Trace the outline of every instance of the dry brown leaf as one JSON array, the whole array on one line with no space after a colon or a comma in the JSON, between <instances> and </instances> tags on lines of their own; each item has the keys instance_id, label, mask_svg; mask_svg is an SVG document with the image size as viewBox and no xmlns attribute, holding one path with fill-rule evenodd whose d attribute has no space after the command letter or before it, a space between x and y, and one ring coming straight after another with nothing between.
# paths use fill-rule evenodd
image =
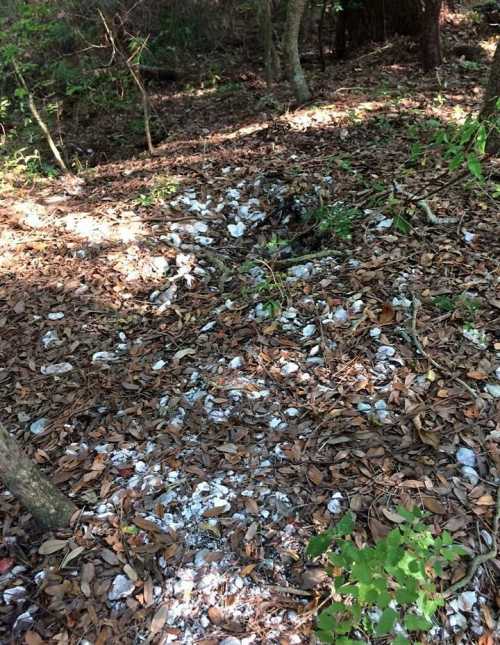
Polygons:
<instances>
[{"instance_id":1,"label":"dry brown leaf","mask_svg":"<svg viewBox=\"0 0 500 645\"><path fill-rule=\"evenodd\" d=\"M381 311L379 315L379 322L382 326L390 323L394 320L395 316L395 311L393 307L389 304L384 304Z\"/></svg>"},{"instance_id":2,"label":"dry brown leaf","mask_svg":"<svg viewBox=\"0 0 500 645\"><path fill-rule=\"evenodd\" d=\"M30 630L25 633L24 637L25 643L27 645L41 645L45 642L39 635L39 634L31 630Z\"/></svg>"},{"instance_id":3,"label":"dry brown leaf","mask_svg":"<svg viewBox=\"0 0 500 645\"><path fill-rule=\"evenodd\" d=\"M470 370L467 374L468 377L473 379L476 380L484 380L488 378L488 374L481 370Z\"/></svg>"},{"instance_id":4,"label":"dry brown leaf","mask_svg":"<svg viewBox=\"0 0 500 645\"><path fill-rule=\"evenodd\" d=\"M377 541L385 537L390 532L391 528L387 525L381 522L372 516L369 520L369 527L372 534L373 540Z\"/></svg>"},{"instance_id":5,"label":"dry brown leaf","mask_svg":"<svg viewBox=\"0 0 500 645\"><path fill-rule=\"evenodd\" d=\"M308 470L307 473L309 478L315 485L319 486L321 483L323 479L323 474L316 466L312 465Z\"/></svg>"},{"instance_id":6,"label":"dry brown leaf","mask_svg":"<svg viewBox=\"0 0 500 645\"><path fill-rule=\"evenodd\" d=\"M488 494L484 495L483 495L476 500L475 499L475 504L481 506L491 506L495 504L495 502L492 496Z\"/></svg>"},{"instance_id":7,"label":"dry brown leaf","mask_svg":"<svg viewBox=\"0 0 500 645\"><path fill-rule=\"evenodd\" d=\"M164 604L159 607L154 616L151 622L150 629L151 634L155 635L160 632L163 628L166 622L168 615L168 605Z\"/></svg>"},{"instance_id":8,"label":"dry brown leaf","mask_svg":"<svg viewBox=\"0 0 500 645\"><path fill-rule=\"evenodd\" d=\"M427 496L422 496L422 502L425 508L431 512L435 514L443 515L446 514L446 508L440 501L433 497Z\"/></svg>"},{"instance_id":9,"label":"dry brown leaf","mask_svg":"<svg viewBox=\"0 0 500 645\"><path fill-rule=\"evenodd\" d=\"M438 432L432 432L421 428L417 430L417 432L420 439L424 444L429 445L436 449L440 446L440 438Z\"/></svg>"},{"instance_id":10,"label":"dry brown leaf","mask_svg":"<svg viewBox=\"0 0 500 645\"><path fill-rule=\"evenodd\" d=\"M224 618L224 616L222 610L218 607L213 606L208 609L207 615L211 623L215 625L219 625L223 622Z\"/></svg>"}]
</instances>

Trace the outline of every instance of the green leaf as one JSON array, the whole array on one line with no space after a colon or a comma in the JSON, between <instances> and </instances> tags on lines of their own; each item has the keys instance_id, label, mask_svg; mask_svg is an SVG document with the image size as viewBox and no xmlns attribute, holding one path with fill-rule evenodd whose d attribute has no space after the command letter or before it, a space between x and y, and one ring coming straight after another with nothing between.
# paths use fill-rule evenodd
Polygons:
<instances>
[{"instance_id":1,"label":"green leaf","mask_svg":"<svg viewBox=\"0 0 500 645\"><path fill-rule=\"evenodd\" d=\"M410 631L425 631L429 630L432 625L428 620L422 616L418 616L415 614L407 614L404 618L404 624L406 629Z\"/></svg>"},{"instance_id":2,"label":"green leaf","mask_svg":"<svg viewBox=\"0 0 500 645\"><path fill-rule=\"evenodd\" d=\"M400 634L398 634L395 638L393 642L393 645L410 645L410 641L407 638Z\"/></svg>"},{"instance_id":3,"label":"green leaf","mask_svg":"<svg viewBox=\"0 0 500 645\"><path fill-rule=\"evenodd\" d=\"M410 604L416 601L419 595L414 591L404 588L406 589L397 589L395 596L398 603L403 604Z\"/></svg>"},{"instance_id":4,"label":"green leaf","mask_svg":"<svg viewBox=\"0 0 500 645\"><path fill-rule=\"evenodd\" d=\"M342 537L347 536L351 534L354 528L354 517L352 513L348 512L342 518L335 526L333 530L336 537Z\"/></svg>"},{"instance_id":5,"label":"green leaf","mask_svg":"<svg viewBox=\"0 0 500 645\"><path fill-rule=\"evenodd\" d=\"M398 617L398 613L388 606L383 612L377 625L375 632L376 636L381 636L391 632Z\"/></svg>"},{"instance_id":6,"label":"green leaf","mask_svg":"<svg viewBox=\"0 0 500 645\"><path fill-rule=\"evenodd\" d=\"M333 644L335 642L333 634L327 631L316 631L316 634L321 642ZM339 643L338 639L336 642Z\"/></svg>"},{"instance_id":7,"label":"green leaf","mask_svg":"<svg viewBox=\"0 0 500 645\"><path fill-rule=\"evenodd\" d=\"M393 222L394 224L395 229L402 233L402 234L406 234L411 230L411 226L407 220L402 216L398 214L399 215L396 215Z\"/></svg>"},{"instance_id":8,"label":"green leaf","mask_svg":"<svg viewBox=\"0 0 500 645\"><path fill-rule=\"evenodd\" d=\"M317 536L312 537L309 542L306 550L306 554L310 557L316 557L322 554L327 551L330 546L333 539L334 535L331 529Z\"/></svg>"},{"instance_id":9,"label":"green leaf","mask_svg":"<svg viewBox=\"0 0 500 645\"><path fill-rule=\"evenodd\" d=\"M322 611L318 617L317 623L318 627L321 631L325 631L330 632L334 631L338 623L327 609Z\"/></svg>"},{"instance_id":10,"label":"green leaf","mask_svg":"<svg viewBox=\"0 0 500 645\"><path fill-rule=\"evenodd\" d=\"M482 172L481 163L479 159L475 155L469 154L467 157L467 166L471 174L477 179L481 180L483 179Z\"/></svg>"}]
</instances>

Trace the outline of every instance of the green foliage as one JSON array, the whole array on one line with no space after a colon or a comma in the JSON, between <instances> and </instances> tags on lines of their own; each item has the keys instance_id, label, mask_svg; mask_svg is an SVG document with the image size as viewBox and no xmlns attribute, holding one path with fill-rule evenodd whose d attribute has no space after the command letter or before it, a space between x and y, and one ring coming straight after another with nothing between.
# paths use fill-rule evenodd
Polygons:
<instances>
[{"instance_id":1,"label":"green foliage","mask_svg":"<svg viewBox=\"0 0 500 645\"><path fill-rule=\"evenodd\" d=\"M179 183L176 179L166 175L161 175L155 178L152 188L148 192L140 194L136 199L136 204L145 207L149 207L173 197L179 189Z\"/></svg>"},{"instance_id":2,"label":"green foliage","mask_svg":"<svg viewBox=\"0 0 500 645\"><path fill-rule=\"evenodd\" d=\"M343 240L350 240L352 236L352 229L355 221L361 218L363 214L361 210L357 208L348 206L342 203L338 203L330 205L323 205L308 214L308 218L318 223L320 232L331 232Z\"/></svg>"},{"instance_id":3,"label":"green foliage","mask_svg":"<svg viewBox=\"0 0 500 645\"><path fill-rule=\"evenodd\" d=\"M482 183L484 179L482 169L482 160L486 153L487 140L496 133L500 132L500 124L497 104L497 113L486 119L468 115L460 125L452 124L445 126L435 119L428 119L418 126L411 126L408 130L408 134L413 141L410 146L410 157L409 162L413 164L423 161L428 150L434 154L436 150L440 151L452 172L466 166L473 179ZM426 146L419 139L423 136L431 137L429 142Z\"/></svg>"},{"instance_id":4,"label":"green foliage","mask_svg":"<svg viewBox=\"0 0 500 645\"><path fill-rule=\"evenodd\" d=\"M443 605L443 597L437 590L435 582L450 562L466 553L463 548L454 544L447 531L436 537L422 521L426 515L418 509L411 511L399 506L397 510L403 520L401 524L389 532L386 537L377 541L375 545L358 547L349 537L354 528L354 519L351 513L346 514L338 524L324 533L311 538L306 553L311 557L323 556L326 562L326 569L332 580L332 603L319 614L317 621L317 635L322 642L340 645L364 642L352 639L348 636L360 630L372 637L390 637L392 643L409 644L412 633L428 631L432 625L432 618L438 608Z\"/></svg>"},{"instance_id":5,"label":"green foliage","mask_svg":"<svg viewBox=\"0 0 500 645\"><path fill-rule=\"evenodd\" d=\"M460 309L466 317L474 319L481 306L481 302L480 300L465 293L456 296L440 295L433 298L432 302L435 307L444 312L452 312Z\"/></svg>"}]
</instances>

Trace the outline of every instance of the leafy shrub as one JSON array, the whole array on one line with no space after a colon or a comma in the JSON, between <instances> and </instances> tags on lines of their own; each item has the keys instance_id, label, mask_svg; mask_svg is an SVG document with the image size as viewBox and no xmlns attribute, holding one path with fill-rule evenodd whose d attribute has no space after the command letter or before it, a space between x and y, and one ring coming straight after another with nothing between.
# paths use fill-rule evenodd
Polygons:
<instances>
[{"instance_id":1,"label":"leafy shrub","mask_svg":"<svg viewBox=\"0 0 500 645\"><path fill-rule=\"evenodd\" d=\"M452 561L466 552L462 547L452 544L452 539L446 531L436 538L421 520L426 515L418 509L410 511L402 507L398 507L401 523L373 546L366 545L359 547L349 538L354 528L354 519L351 513L346 514L336 526L310 540L306 553L312 557L323 556L326 561L326 569L332 580L331 603L319 615L317 621L317 635L322 642L338 645L348 645L367 642L358 638L365 634L370 638L390 635L393 645L406 645L411 643L410 637L415 633L428 631L432 625L432 618L438 607L443 606L443 596L437 592L435 580L441 576L445 567Z\"/></svg>"}]
</instances>

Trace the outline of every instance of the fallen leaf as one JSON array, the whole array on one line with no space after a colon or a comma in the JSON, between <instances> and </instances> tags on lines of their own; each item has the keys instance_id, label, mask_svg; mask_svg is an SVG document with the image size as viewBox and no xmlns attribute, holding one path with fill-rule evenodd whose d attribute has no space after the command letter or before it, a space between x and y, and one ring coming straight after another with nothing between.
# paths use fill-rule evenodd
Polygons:
<instances>
[{"instance_id":1,"label":"fallen leaf","mask_svg":"<svg viewBox=\"0 0 500 645\"><path fill-rule=\"evenodd\" d=\"M0 575L4 574L11 569L15 562L15 558L6 557L8 558L1 558L0 561Z\"/></svg>"},{"instance_id":2,"label":"fallen leaf","mask_svg":"<svg viewBox=\"0 0 500 645\"><path fill-rule=\"evenodd\" d=\"M394 319L395 315L395 311L393 307L389 304L384 304L381 311L379 315L379 324L384 325L391 323Z\"/></svg>"},{"instance_id":3,"label":"fallen leaf","mask_svg":"<svg viewBox=\"0 0 500 645\"><path fill-rule=\"evenodd\" d=\"M207 614L209 619L212 624L217 625L221 624L223 622L224 618L222 610L217 607L213 606L208 609L208 610Z\"/></svg>"},{"instance_id":4,"label":"fallen leaf","mask_svg":"<svg viewBox=\"0 0 500 645\"><path fill-rule=\"evenodd\" d=\"M323 473L315 466L313 465L308 469L307 474L309 478L316 486L320 485L323 479Z\"/></svg>"},{"instance_id":5,"label":"fallen leaf","mask_svg":"<svg viewBox=\"0 0 500 645\"><path fill-rule=\"evenodd\" d=\"M444 505L440 501L433 497L427 496L422 496L422 502L425 508L431 512L435 514L443 515L446 514L446 509Z\"/></svg>"},{"instance_id":6,"label":"fallen leaf","mask_svg":"<svg viewBox=\"0 0 500 645\"><path fill-rule=\"evenodd\" d=\"M48 555L59 551L65 548L68 544L68 540L49 539L41 544L39 548L38 553L42 555Z\"/></svg>"},{"instance_id":7,"label":"fallen leaf","mask_svg":"<svg viewBox=\"0 0 500 645\"><path fill-rule=\"evenodd\" d=\"M44 642L42 638L41 638L39 634L31 630L30 630L25 633L24 637L25 643L27 645L42 645Z\"/></svg>"},{"instance_id":8,"label":"fallen leaf","mask_svg":"<svg viewBox=\"0 0 500 645\"><path fill-rule=\"evenodd\" d=\"M151 622L150 629L151 634L155 635L160 632L163 628L166 622L168 615L168 605L162 604L156 612Z\"/></svg>"}]
</instances>

